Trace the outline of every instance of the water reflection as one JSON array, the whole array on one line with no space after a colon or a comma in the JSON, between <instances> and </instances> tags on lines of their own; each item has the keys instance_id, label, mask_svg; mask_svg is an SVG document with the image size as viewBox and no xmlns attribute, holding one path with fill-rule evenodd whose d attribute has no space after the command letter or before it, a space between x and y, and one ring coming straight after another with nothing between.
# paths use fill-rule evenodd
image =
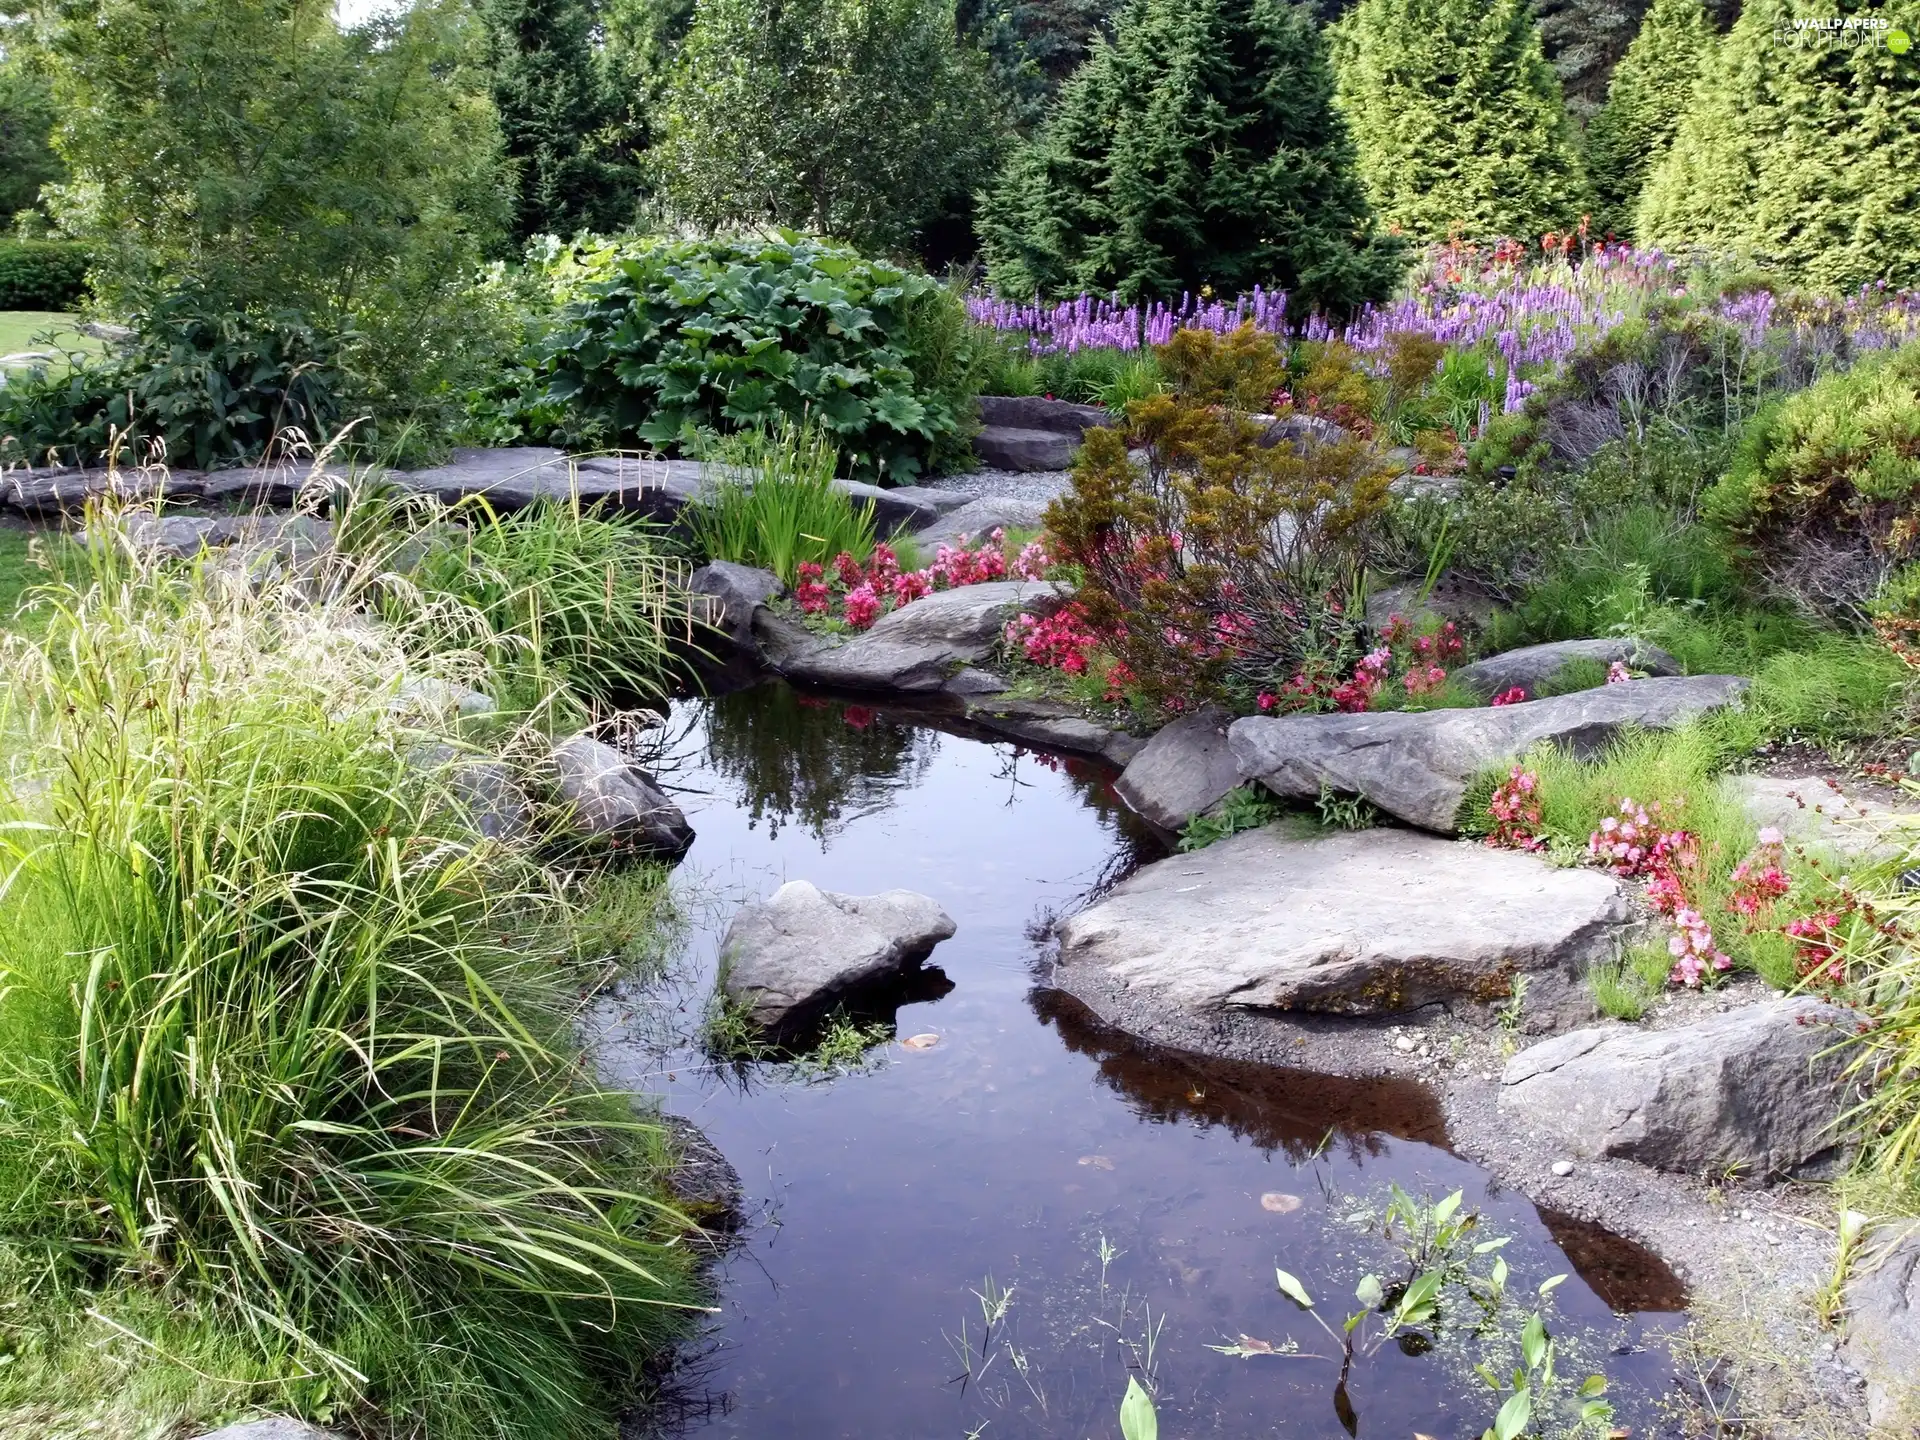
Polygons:
<instances>
[{"instance_id":1,"label":"water reflection","mask_svg":"<svg viewBox=\"0 0 1920 1440\"><path fill-rule=\"evenodd\" d=\"M1399 1077L1351 1078L1221 1059L1145 1044L1103 1024L1082 1002L1059 991L1043 990L1032 998L1036 1013L1056 1030L1068 1050L1094 1058L1100 1080L1128 1100L1137 1116L1152 1123L1193 1123L1204 1129L1217 1126L1266 1153L1280 1152L1296 1164L1315 1157L1337 1142L1355 1163L1381 1153L1388 1137L1446 1147L1447 1133L1437 1098L1424 1085Z\"/></svg>"},{"instance_id":2,"label":"water reflection","mask_svg":"<svg viewBox=\"0 0 1920 1440\"><path fill-rule=\"evenodd\" d=\"M764 822L775 839L784 824L797 822L817 840L827 841L861 815L886 805L894 794L919 782L939 747L936 732L899 723L868 707L804 695L782 684L765 684L712 699L704 707L707 764L713 773L737 786L739 802L755 825Z\"/></svg>"}]
</instances>

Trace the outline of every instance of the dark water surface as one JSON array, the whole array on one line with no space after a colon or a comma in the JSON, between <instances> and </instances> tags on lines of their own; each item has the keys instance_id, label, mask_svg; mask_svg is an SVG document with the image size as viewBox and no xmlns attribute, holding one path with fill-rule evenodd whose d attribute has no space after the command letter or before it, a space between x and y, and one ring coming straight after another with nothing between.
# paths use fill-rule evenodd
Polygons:
<instances>
[{"instance_id":1,"label":"dark water surface","mask_svg":"<svg viewBox=\"0 0 1920 1440\"><path fill-rule=\"evenodd\" d=\"M1130 1372L1151 1378L1165 1440L1265 1435L1478 1438L1499 1402L1470 1366L1512 1370L1514 1349L1449 1343L1419 1355L1391 1343L1356 1365L1338 1410L1336 1346L1275 1288L1275 1265L1295 1273L1339 1327L1361 1275L1405 1276L1406 1261L1357 1215L1380 1211L1389 1182L1434 1199L1461 1188L1486 1237L1504 1236L1515 1294L1566 1271L1548 1317L1575 1382L1601 1367L1635 1436L1653 1433L1671 1368L1659 1341L1686 1297L1656 1257L1585 1222L1544 1212L1448 1151L1440 1109L1420 1085L1285 1072L1153 1050L1104 1029L1076 1001L1045 988L1047 922L1161 847L1110 795L1108 773L765 687L675 707L662 769L700 834L681 872L694 920L686 957L667 982L605 1002L606 1062L615 1079L658 1091L706 1131L744 1177L749 1220L721 1275L720 1312L682 1374L673 1435L882 1440L1118 1436L1117 1407ZM931 959L940 973L898 1012L898 1036L938 1035L932 1048L881 1047L863 1070L819 1080L772 1064L718 1071L687 1043L709 989L719 936L739 902L800 878L853 894L904 886L936 897L959 926ZM1234 1358L1207 1349L1244 1337L1308 1353ZM982 1309L1010 1295L989 1332Z\"/></svg>"}]
</instances>

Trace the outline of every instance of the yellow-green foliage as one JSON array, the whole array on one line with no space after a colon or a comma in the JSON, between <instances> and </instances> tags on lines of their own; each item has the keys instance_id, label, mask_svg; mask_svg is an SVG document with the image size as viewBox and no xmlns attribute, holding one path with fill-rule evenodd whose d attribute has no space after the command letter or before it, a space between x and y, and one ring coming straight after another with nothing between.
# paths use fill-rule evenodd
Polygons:
<instances>
[{"instance_id":1,"label":"yellow-green foliage","mask_svg":"<svg viewBox=\"0 0 1920 1440\"><path fill-rule=\"evenodd\" d=\"M1910 345L1890 355L1872 358L1773 404L1749 423L1728 473L1705 497L1704 515L1755 548L1765 565L1795 570L1796 589L1847 581L1843 566L1868 564L1868 573L1854 584L1871 586L1886 562L1913 556L1920 533L1920 345Z\"/></svg>"},{"instance_id":2,"label":"yellow-green foliage","mask_svg":"<svg viewBox=\"0 0 1920 1440\"><path fill-rule=\"evenodd\" d=\"M1920 274L1920 169L1904 158L1920 125L1920 91L1913 52L1895 53L1878 35L1842 37L1831 32L1794 32L1795 21L1847 18L1913 24L1893 6L1877 0L1837 8L1823 0L1750 0L1712 58L1666 158L1648 182L1636 214L1636 238L1673 249L1698 246L1717 251L1748 250L1783 264L1804 281L1845 289L1879 280L1911 285Z\"/></svg>"}]
</instances>

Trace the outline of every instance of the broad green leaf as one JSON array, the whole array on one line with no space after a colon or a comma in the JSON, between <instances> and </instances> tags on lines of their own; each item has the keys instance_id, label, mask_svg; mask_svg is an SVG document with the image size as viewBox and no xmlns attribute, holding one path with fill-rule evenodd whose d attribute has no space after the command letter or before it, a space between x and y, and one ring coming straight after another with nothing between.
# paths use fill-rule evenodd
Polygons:
<instances>
[{"instance_id":1,"label":"broad green leaf","mask_svg":"<svg viewBox=\"0 0 1920 1440\"><path fill-rule=\"evenodd\" d=\"M1569 1278L1567 1274L1563 1273L1549 1278L1540 1285L1538 1293L1543 1297L1548 1295L1562 1284Z\"/></svg>"},{"instance_id":2,"label":"broad green leaf","mask_svg":"<svg viewBox=\"0 0 1920 1440\"><path fill-rule=\"evenodd\" d=\"M1473 1248L1473 1253L1477 1255L1489 1253L1505 1246L1509 1243L1511 1237L1499 1237L1494 1239L1476 1244Z\"/></svg>"},{"instance_id":3,"label":"broad green leaf","mask_svg":"<svg viewBox=\"0 0 1920 1440\"><path fill-rule=\"evenodd\" d=\"M1454 1214L1463 1201L1463 1191L1456 1190L1435 1205L1433 1211L1433 1219L1436 1226L1442 1224Z\"/></svg>"},{"instance_id":4,"label":"broad green leaf","mask_svg":"<svg viewBox=\"0 0 1920 1440\"><path fill-rule=\"evenodd\" d=\"M1120 1409L1120 1423L1123 1440L1158 1440L1157 1416L1150 1397L1134 1377L1130 1376Z\"/></svg>"},{"instance_id":5,"label":"broad green leaf","mask_svg":"<svg viewBox=\"0 0 1920 1440\"><path fill-rule=\"evenodd\" d=\"M1509 1269L1504 1258L1496 1258L1491 1274L1492 1283L1498 1291L1504 1292L1509 1274Z\"/></svg>"},{"instance_id":6,"label":"broad green leaf","mask_svg":"<svg viewBox=\"0 0 1920 1440\"><path fill-rule=\"evenodd\" d=\"M1496 1440L1513 1440L1524 1432L1531 1418L1532 1397L1530 1392L1523 1389L1512 1396L1504 1403L1496 1416L1493 1431Z\"/></svg>"},{"instance_id":7,"label":"broad green leaf","mask_svg":"<svg viewBox=\"0 0 1920 1440\"><path fill-rule=\"evenodd\" d=\"M1547 1335L1542 1317L1536 1312L1527 1320L1521 1335L1522 1355L1528 1369L1538 1368L1547 1354Z\"/></svg>"},{"instance_id":8,"label":"broad green leaf","mask_svg":"<svg viewBox=\"0 0 1920 1440\"><path fill-rule=\"evenodd\" d=\"M1278 1287L1282 1293L1304 1309L1314 1309L1314 1303L1298 1280L1285 1270L1276 1268L1276 1274Z\"/></svg>"},{"instance_id":9,"label":"broad green leaf","mask_svg":"<svg viewBox=\"0 0 1920 1440\"><path fill-rule=\"evenodd\" d=\"M1578 1393L1584 1399L1603 1395L1607 1388L1607 1381L1603 1375L1595 1374L1587 1379L1582 1385Z\"/></svg>"}]
</instances>

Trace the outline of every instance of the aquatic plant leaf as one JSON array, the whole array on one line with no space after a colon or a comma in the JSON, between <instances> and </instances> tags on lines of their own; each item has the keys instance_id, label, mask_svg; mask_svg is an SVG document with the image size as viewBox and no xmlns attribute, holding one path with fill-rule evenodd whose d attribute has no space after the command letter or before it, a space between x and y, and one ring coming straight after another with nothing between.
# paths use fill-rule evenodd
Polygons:
<instances>
[{"instance_id":1,"label":"aquatic plant leaf","mask_svg":"<svg viewBox=\"0 0 1920 1440\"><path fill-rule=\"evenodd\" d=\"M1260 1202L1263 1209L1274 1213L1283 1214L1292 1213L1302 1208L1303 1202L1299 1196L1280 1192L1266 1192L1261 1195Z\"/></svg>"},{"instance_id":2,"label":"aquatic plant leaf","mask_svg":"<svg viewBox=\"0 0 1920 1440\"><path fill-rule=\"evenodd\" d=\"M1540 1285L1538 1293L1544 1298L1569 1278L1567 1274L1563 1273L1549 1278Z\"/></svg>"},{"instance_id":3,"label":"aquatic plant leaf","mask_svg":"<svg viewBox=\"0 0 1920 1440\"><path fill-rule=\"evenodd\" d=\"M1124 1440L1158 1440L1157 1416L1150 1397L1135 1378L1130 1376L1120 1410L1120 1425Z\"/></svg>"},{"instance_id":4,"label":"aquatic plant leaf","mask_svg":"<svg viewBox=\"0 0 1920 1440\"><path fill-rule=\"evenodd\" d=\"M1523 1433L1531 1418L1532 1397L1529 1390L1521 1390L1507 1400L1496 1415L1493 1431L1496 1440L1514 1440Z\"/></svg>"},{"instance_id":5,"label":"aquatic plant leaf","mask_svg":"<svg viewBox=\"0 0 1920 1440\"><path fill-rule=\"evenodd\" d=\"M1384 1301L1384 1289L1382 1283L1377 1276L1369 1274L1362 1279L1356 1290L1356 1300L1370 1310L1377 1310Z\"/></svg>"},{"instance_id":6,"label":"aquatic plant leaf","mask_svg":"<svg viewBox=\"0 0 1920 1440\"><path fill-rule=\"evenodd\" d=\"M1277 1284L1280 1291L1304 1309L1314 1309L1314 1303L1298 1280L1284 1269L1276 1269Z\"/></svg>"}]
</instances>

